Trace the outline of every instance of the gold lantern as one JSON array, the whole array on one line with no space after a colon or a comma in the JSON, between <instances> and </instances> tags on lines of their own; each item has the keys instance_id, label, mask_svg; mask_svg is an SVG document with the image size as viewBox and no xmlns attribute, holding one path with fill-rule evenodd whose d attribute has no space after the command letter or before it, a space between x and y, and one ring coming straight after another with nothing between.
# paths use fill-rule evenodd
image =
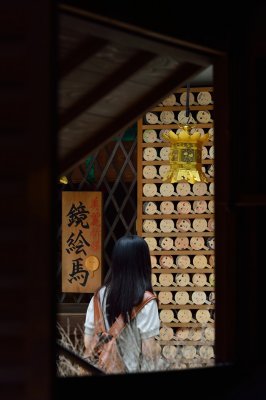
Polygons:
<instances>
[{"instance_id":1,"label":"gold lantern","mask_svg":"<svg viewBox=\"0 0 266 400\"><path fill-rule=\"evenodd\" d=\"M168 180L172 183L184 180L193 184L196 182L206 182L207 180L205 175L202 170L202 143L208 140L208 133L201 136L200 132L196 131L192 134L190 133L192 126L185 124L177 135L171 130L163 134L163 138L167 141L169 141L171 145L169 157L170 163L170 169L163 179L164 181Z\"/></svg>"}]
</instances>

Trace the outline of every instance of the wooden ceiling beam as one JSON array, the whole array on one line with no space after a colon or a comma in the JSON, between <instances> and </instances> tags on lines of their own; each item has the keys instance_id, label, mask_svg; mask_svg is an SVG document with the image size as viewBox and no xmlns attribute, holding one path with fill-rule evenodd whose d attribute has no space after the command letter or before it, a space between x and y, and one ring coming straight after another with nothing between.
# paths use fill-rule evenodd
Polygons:
<instances>
[{"instance_id":1,"label":"wooden ceiling beam","mask_svg":"<svg viewBox=\"0 0 266 400\"><path fill-rule=\"evenodd\" d=\"M60 16L62 23L62 30L66 26L74 26L79 23L79 29L87 33L110 40L117 43L131 47L153 52L161 56L169 56L179 62L191 62L205 67L211 64L213 56L222 56L224 52L214 49L172 37L145 29L140 27L99 15L70 6L64 4L59 6Z\"/></svg>"},{"instance_id":2,"label":"wooden ceiling beam","mask_svg":"<svg viewBox=\"0 0 266 400\"><path fill-rule=\"evenodd\" d=\"M59 78L61 79L67 75L79 65L87 59L91 57L102 49L106 44L107 46L108 41L102 38L97 37L89 35L81 41L69 55L65 59L60 62L59 69Z\"/></svg>"},{"instance_id":3,"label":"wooden ceiling beam","mask_svg":"<svg viewBox=\"0 0 266 400\"><path fill-rule=\"evenodd\" d=\"M59 168L60 174L66 173L82 162L92 151L101 146L113 136L120 133L133 124L136 120L142 116L145 111L149 109L175 90L177 88L182 86L194 76L201 72L204 68L194 64L185 63L181 65L165 79L162 82L151 89L143 97L139 99L133 104L126 108L121 110L120 114L113 120L102 128L96 131L81 144L77 148L72 151L59 162Z\"/></svg>"},{"instance_id":4,"label":"wooden ceiling beam","mask_svg":"<svg viewBox=\"0 0 266 400\"><path fill-rule=\"evenodd\" d=\"M156 57L156 55L148 52L139 51L132 56L129 60L112 73L105 78L94 88L89 90L83 95L72 105L62 113L59 117L59 129L61 129L70 122L81 114L91 106L101 99L107 95L118 86L128 79L137 72L149 62Z\"/></svg>"}]
</instances>

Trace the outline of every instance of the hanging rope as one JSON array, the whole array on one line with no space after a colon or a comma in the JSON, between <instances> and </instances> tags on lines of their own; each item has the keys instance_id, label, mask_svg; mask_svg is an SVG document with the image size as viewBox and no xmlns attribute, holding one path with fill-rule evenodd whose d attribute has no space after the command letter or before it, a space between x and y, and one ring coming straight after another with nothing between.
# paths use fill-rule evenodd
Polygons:
<instances>
[{"instance_id":1,"label":"hanging rope","mask_svg":"<svg viewBox=\"0 0 266 400\"><path fill-rule=\"evenodd\" d=\"M190 84L188 83L187 82L186 89L187 87L186 92L186 118L190 119L189 118L190 114L189 99L190 89ZM187 119L187 123L189 122Z\"/></svg>"}]
</instances>

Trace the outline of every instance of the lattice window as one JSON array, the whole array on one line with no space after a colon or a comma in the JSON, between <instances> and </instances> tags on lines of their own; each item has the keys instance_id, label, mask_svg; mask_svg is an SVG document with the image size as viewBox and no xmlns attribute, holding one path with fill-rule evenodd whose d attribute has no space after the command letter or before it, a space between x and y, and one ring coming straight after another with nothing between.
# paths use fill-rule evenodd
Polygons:
<instances>
[{"instance_id":1,"label":"lattice window","mask_svg":"<svg viewBox=\"0 0 266 400\"><path fill-rule=\"evenodd\" d=\"M61 206L61 193L63 190L70 191L102 191L103 195L103 275L104 277L110 265L113 247L117 239L121 236L127 233L136 233L137 188L136 185L136 168L137 163L136 158L136 135L137 129L135 125L134 126L91 154L85 162L81 164L67 175L68 180L68 184L59 187L58 196L59 203ZM61 292L61 221L58 221L59 226L58 233L58 264L57 297L59 303L88 303L88 294L73 294Z\"/></svg>"}]
</instances>

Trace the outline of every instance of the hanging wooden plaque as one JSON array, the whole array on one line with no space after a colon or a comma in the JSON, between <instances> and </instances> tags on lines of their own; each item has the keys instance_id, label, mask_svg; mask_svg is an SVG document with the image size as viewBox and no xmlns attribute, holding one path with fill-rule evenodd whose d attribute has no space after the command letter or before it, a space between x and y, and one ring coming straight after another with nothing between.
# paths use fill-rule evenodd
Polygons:
<instances>
[{"instance_id":1,"label":"hanging wooden plaque","mask_svg":"<svg viewBox=\"0 0 266 400\"><path fill-rule=\"evenodd\" d=\"M62 292L85 293L92 293L101 285L102 257L102 192L78 192L62 192Z\"/></svg>"}]
</instances>

